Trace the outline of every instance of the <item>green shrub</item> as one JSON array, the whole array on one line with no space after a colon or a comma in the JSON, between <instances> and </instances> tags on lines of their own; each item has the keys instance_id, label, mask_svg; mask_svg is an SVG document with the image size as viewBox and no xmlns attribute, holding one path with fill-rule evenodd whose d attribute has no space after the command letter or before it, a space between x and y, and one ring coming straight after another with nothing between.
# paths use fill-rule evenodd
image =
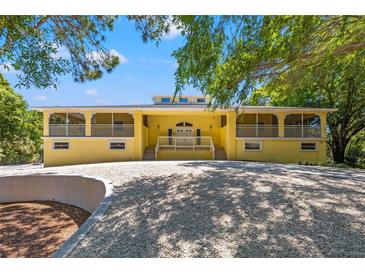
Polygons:
<instances>
[{"instance_id":1,"label":"green shrub","mask_svg":"<svg viewBox=\"0 0 365 274\"><path fill-rule=\"evenodd\" d=\"M365 168L365 132L363 131L356 135L348 146L345 156L345 162L348 166L360 168Z\"/></svg>"},{"instance_id":2,"label":"green shrub","mask_svg":"<svg viewBox=\"0 0 365 274\"><path fill-rule=\"evenodd\" d=\"M299 161L298 163L299 165L314 166L315 164L309 161L305 160L303 161Z\"/></svg>"}]
</instances>

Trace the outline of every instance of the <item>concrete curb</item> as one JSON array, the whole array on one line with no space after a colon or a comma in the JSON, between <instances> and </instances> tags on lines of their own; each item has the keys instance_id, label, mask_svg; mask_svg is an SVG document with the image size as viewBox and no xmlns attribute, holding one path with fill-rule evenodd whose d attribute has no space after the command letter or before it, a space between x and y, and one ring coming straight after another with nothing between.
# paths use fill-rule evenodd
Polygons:
<instances>
[{"instance_id":1,"label":"concrete curb","mask_svg":"<svg viewBox=\"0 0 365 274\"><path fill-rule=\"evenodd\" d=\"M52 254L52 258L64 258L68 256L74 249L78 244L87 234L94 225L98 221L103 217L113 198L114 194L113 189L113 185L107 180L93 177L83 176L82 177L91 179L99 181L103 183L105 187L105 196L93 213L68 240L66 240L56 252Z\"/></svg>"}]
</instances>

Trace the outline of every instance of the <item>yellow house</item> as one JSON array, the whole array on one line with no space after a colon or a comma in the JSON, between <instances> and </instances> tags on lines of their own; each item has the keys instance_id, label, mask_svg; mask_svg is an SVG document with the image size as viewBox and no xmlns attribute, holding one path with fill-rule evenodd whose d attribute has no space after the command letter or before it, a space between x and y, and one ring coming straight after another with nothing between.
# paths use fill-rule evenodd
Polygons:
<instances>
[{"instance_id":1,"label":"yellow house","mask_svg":"<svg viewBox=\"0 0 365 274\"><path fill-rule=\"evenodd\" d=\"M324 162L326 158L326 115L335 109L309 108L268 107L244 107L237 109L219 109L213 110L207 109L207 104L210 98L199 96L183 96L176 98L172 96L153 96L153 105L103 106L43 107L36 108L44 113L44 165L49 166L117 161L144 160L181 160L185 159L236 160L262 161L288 163L297 163L301 161L316 163Z\"/></svg>"}]
</instances>

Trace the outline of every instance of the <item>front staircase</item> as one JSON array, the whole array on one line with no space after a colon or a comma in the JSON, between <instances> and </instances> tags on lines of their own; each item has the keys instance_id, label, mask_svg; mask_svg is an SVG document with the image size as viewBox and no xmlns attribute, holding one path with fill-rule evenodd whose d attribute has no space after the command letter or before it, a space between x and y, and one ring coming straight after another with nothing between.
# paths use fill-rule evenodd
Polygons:
<instances>
[{"instance_id":1,"label":"front staircase","mask_svg":"<svg viewBox=\"0 0 365 274\"><path fill-rule=\"evenodd\" d=\"M156 160L155 155L155 147L146 147L144 151L143 160L147 161L151 161ZM227 157L224 148L215 147L215 155L214 160L227 160Z\"/></svg>"},{"instance_id":2,"label":"front staircase","mask_svg":"<svg viewBox=\"0 0 365 274\"><path fill-rule=\"evenodd\" d=\"M217 148L216 146L215 151L215 156L214 160L227 160L227 158L224 148Z\"/></svg>"},{"instance_id":3,"label":"front staircase","mask_svg":"<svg viewBox=\"0 0 365 274\"><path fill-rule=\"evenodd\" d=\"M143 160L147 161L151 161L156 160L155 155L155 148L153 147L149 147L145 148L145 149L143 157Z\"/></svg>"}]
</instances>

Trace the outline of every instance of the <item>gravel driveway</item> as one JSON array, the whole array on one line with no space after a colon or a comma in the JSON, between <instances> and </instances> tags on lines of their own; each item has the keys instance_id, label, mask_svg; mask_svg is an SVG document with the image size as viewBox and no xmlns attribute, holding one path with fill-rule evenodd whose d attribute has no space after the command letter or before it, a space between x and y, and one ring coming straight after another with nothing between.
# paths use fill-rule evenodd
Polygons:
<instances>
[{"instance_id":1,"label":"gravel driveway","mask_svg":"<svg viewBox=\"0 0 365 274\"><path fill-rule=\"evenodd\" d=\"M112 181L114 185L115 196L105 215L91 230L71 254L72 257L365 257L365 171L318 167L223 161L189 161L167 162L132 162L86 165L52 168L0 168L2 174L44 173L55 174L81 174L102 177Z\"/></svg>"}]
</instances>

